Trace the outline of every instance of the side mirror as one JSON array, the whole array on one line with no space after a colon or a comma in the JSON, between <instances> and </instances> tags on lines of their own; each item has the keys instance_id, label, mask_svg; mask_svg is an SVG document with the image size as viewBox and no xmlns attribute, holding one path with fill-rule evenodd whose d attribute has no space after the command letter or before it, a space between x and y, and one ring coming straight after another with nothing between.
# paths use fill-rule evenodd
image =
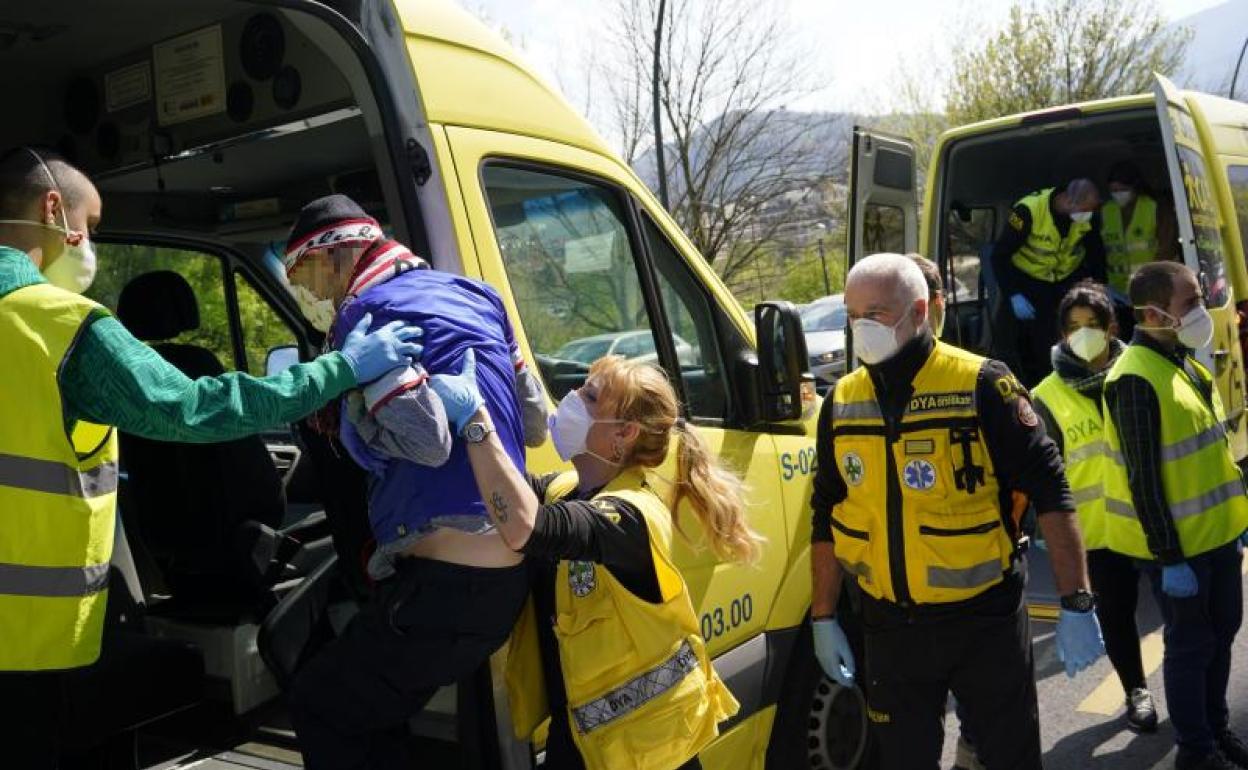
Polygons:
<instances>
[{"instance_id":1,"label":"side mirror","mask_svg":"<svg viewBox=\"0 0 1248 770\"><path fill-rule=\"evenodd\" d=\"M759 392L761 399L761 415L764 421L773 422L801 419L804 415L803 382L811 379L808 372L809 360L799 312L793 304L785 301L767 301L755 306L755 316L758 351Z\"/></svg>"},{"instance_id":2,"label":"side mirror","mask_svg":"<svg viewBox=\"0 0 1248 770\"><path fill-rule=\"evenodd\" d=\"M268 351L266 359L266 376L271 376L282 372L298 363L300 359L298 346L293 345L273 347Z\"/></svg>"}]
</instances>

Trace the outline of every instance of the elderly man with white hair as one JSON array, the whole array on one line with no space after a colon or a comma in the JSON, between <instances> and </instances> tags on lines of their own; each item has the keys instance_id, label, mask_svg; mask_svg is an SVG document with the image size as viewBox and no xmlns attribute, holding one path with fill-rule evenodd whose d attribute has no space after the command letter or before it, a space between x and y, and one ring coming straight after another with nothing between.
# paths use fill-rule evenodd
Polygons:
<instances>
[{"instance_id":1,"label":"elderly man with white hair","mask_svg":"<svg viewBox=\"0 0 1248 770\"><path fill-rule=\"evenodd\" d=\"M1057 631L1057 650L1069 676L1093 663L1103 650L1071 493L1057 448L1047 436L1025 390L1005 366L935 340L926 320L928 291L922 273L910 258L895 254L875 254L852 266L844 289L854 349L861 366L840 380L822 409L817 440L818 466L812 503L812 627L816 654L827 675L848 687L856 674L853 652L836 616L843 575L850 574L864 634L868 710L885 770L936 770L942 750L944 712L949 691L956 696L982 762L988 770L1039 770L1041 762L1036 690L1020 559L1020 518L1030 501L1037 508L1063 603Z\"/></svg>"}]
</instances>

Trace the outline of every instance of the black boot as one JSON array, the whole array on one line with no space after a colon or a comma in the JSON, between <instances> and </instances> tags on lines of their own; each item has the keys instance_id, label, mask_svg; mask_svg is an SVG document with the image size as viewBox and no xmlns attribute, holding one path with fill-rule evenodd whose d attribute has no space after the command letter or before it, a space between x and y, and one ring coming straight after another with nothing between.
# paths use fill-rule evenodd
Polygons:
<instances>
[{"instance_id":1,"label":"black boot","mask_svg":"<svg viewBox=\"0 0 1248 770\"><path fill-rule=\"evenodd\" d=\"M1154 702L1150 692L1145 688L1134 688L1128 695L1126 699L1126 718L1131 727L1141 732L1156 732L1158 724L1158 718Z\"/></svg>"},{"instance_id":2,"label":"black boot","mask_svg":"<svg viewBox=\"0 0 1248 770\"><path fill-rule=\"evenodd\" d=\"M1230 729L1225 729L1217 735L1216 742L1221 753L1234 765L1241 768L1248 768L1248 748Z\"/></svg>"}]
</instances>

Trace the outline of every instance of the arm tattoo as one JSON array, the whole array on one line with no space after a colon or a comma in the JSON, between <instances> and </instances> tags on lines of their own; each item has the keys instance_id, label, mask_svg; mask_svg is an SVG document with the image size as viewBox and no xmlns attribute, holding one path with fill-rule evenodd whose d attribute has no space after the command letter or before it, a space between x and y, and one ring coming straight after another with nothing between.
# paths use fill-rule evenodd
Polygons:
<instances>
[{"instance_id":1,"label":"arm tattoo","mask_svg":"<svg viewBox=\"0 0 1248 770\"><path fill-rule=\"evenodd\" d=\"M505 523L508 519L508 506L504 498L501 493L494 491L491 497L491 504L495 518L501 523Z\"/></svg>"}]
</instances>

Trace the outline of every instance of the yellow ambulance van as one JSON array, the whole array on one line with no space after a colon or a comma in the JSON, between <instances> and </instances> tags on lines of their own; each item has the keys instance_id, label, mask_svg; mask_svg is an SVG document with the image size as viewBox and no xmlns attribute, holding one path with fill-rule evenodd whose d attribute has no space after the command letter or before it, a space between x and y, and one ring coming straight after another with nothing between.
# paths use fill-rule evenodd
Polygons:
<instances>
[{"instance_id":1,"label":"yellow ambulance van","mask_svg":"<svg viewBox=\"0 0 1248 770\"><path fill-rule=\"evenodd\" d=\"M860 699L819 675L809 635L809 494L814 465L814 399L797 311L781 301L743 309L632 170L498 37L449 0L45 0L0 8L0 90L10 110L0 125L0 145L51 145L89 173L104 196L104 217L98 233L100 275L90 295L136 323L133 331L159 348L191 349L204 368L262 373L314 355L322 342L269 267L301 204L334 191L351 195L435 267L485 279L500 290L523 349L554 401L584 380L590 361L607 351L653 360L668 372L693 426L747 479L753 525L769 542L758 567L720 565L709 550L678 542L676 559L690 587L714 663L742 706L701 760L709 770L855 766L865 726ZM298 747L283 714L280 691L304 659L341 628L367 587L361 565L368 535L361 474L323 439L302 425L251 440L194 448L123 436L119 532L104 655L99 664L66 678L71 713L61 738L69 756L109 754L117 766L299 767ZM430 767L529 768L541 750L513 740L495 660L491 669L442 693L412 728ZM549 446L530 455L531 471L553 470L559 463ZM277 500L276 513L256 502Z\"/></svg>"}]
</instances>

